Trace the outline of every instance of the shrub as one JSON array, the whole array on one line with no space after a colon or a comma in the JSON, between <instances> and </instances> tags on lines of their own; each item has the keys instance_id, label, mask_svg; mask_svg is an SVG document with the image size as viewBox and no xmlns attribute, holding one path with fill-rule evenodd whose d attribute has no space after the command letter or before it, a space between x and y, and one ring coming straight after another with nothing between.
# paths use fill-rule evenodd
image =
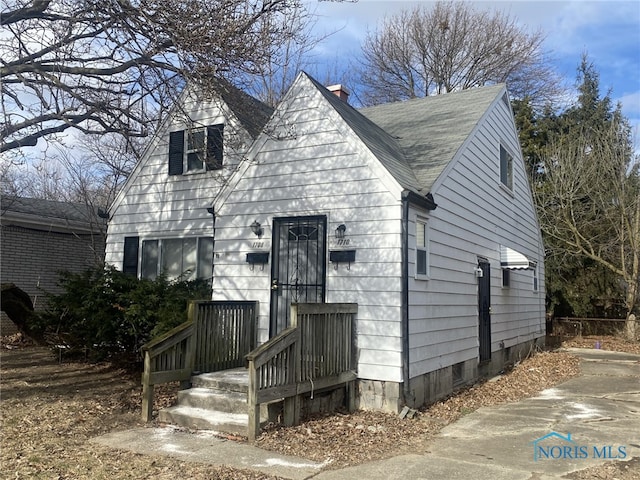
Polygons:
<instances>
[{"instance_id":1,"label":"shrub","mask_svg":"<svg viewBox=\"0 0 640 480\"><path fill-rule=\"evenodd\" d=\"M187 305L189 300L211 298L210 284L204 280L188 281L168 281L164 275L155 280L139 279L123 273L111 266L93 268L81 273L61 272L59 284L65 291L59 295L49 295L49 310L41 316L36 327L44 335L64 344L70 351L83 353L93 360L118 357L122 359L139 358L140 347L153 337L169 330L187 320Z\"/></svg>"}]
</instances>

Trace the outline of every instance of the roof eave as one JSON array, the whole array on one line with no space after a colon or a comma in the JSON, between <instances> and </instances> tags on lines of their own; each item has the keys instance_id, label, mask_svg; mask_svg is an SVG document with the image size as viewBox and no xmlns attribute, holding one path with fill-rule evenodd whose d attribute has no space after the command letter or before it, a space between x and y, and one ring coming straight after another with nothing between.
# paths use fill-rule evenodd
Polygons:
<instances>
[{"instance_id":1,"label":"roof eave","mask_svg":"<svg viewBox=\"0 0 640 480\"><path fill-rule=\"evenodd\" d=\"M436 204L432 194L430 193L424 196L410 190L404 190L402 196L406 199L412 204L425 209L431 211L436 209L438 205Z\"/></svg>"}]
</instances>

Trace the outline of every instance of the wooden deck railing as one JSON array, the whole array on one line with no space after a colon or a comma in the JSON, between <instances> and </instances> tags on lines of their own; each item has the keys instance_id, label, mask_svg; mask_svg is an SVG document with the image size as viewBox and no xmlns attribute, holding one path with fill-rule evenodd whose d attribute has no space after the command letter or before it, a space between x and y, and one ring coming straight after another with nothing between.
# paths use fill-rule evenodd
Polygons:
<instances>
[{"instance_id":1,"label":"wooden deck railing","mask_svg":"<svg viewBox=\"0 0 640 480\"><path fill-rule=\"evenodd\" d=\"M142 346L144 361L142 411L143 421L150 421L152 414L154 385L181 380L183 389L187 387L193 372L205 373L243 366L245 355L256 347L257 302L194 301L189 304L188 321Z\"/></svg>"},{"instance_id":2,"label":"wooden deck railing","mask_svg":"<svg viewBox=\"0 0 640 480\"><path fill-rule=\"evenodd\" d=\"M247 355L249 374L248 404L249 422L248 436L250 442L254 442L260 430L260 404L277 400L284 399L284 424L293 425L299 423L300 409L300 395L316 390L347 384L348 405L351 410L355 407L354 382L356 378L353 336L354 317L357 312L357 304L294 304L291 308L291 326Z\"/></svg>"}]
</instances>

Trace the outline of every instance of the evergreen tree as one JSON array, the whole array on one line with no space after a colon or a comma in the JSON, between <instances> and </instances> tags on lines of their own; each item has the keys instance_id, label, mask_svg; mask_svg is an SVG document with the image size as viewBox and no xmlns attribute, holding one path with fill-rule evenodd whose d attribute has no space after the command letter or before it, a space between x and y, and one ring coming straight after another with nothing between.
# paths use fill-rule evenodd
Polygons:
<instances>
[{"instance_id":1,"label":"evergreen tree","mask_svg":"<svg viewBox=\"0 0 640 480\"><path fill-rule=\"evenodd\" d=\"M617 315L616 305L623 305L628 317L636 308L640 275L640 195L637 160L633 153L630 128L618 105L613 109L610 91L601 98L598 72L584 55L578 69L577 102L558 116L555 128L544 128L549 139L541 153L541 176L533 186L548 256L546 261L552 307L562 299L570 305L574 314L591 315Z\"/></svg>"}]
</instances>

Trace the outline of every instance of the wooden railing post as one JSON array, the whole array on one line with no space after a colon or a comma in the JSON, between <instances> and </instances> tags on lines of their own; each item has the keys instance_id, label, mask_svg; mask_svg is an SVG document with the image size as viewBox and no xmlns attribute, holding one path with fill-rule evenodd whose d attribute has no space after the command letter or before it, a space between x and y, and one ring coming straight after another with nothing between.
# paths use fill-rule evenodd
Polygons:
<instances>
[{"instance_id":1,"label":"wooden railing post","mask_svg":"<svg viewBox=\"0 0 640 480\"><path fill-rule=\"evenodd\" d=\"M283 421L286 426L298 425L300 418L300 398L297 394L284 399L283 410ZM300 377L302 361L301 356L301 340L298 340L294 346L294 356L293 360L290 364L294 367L293 377L297 383ZM298 329L301 327L298 323L298 312L297 305L291 303L290 312L290 326Z\"/></svg>"},{"instance_id":2,"label":"wooden railing post","mask_svg":"<svg viewBox=\"0 0 640 480\"><path fill-rule=\"evenodd\" d=\"M198 302L191 300L188 305L188 312L187 321L192 322L193 324L193 333L187 340L185 356L185 366L189 369L191 373L194 371L196 354L196 342L198 334L198 320L197 316L198 310ZM181 381L180 389L187 389L191 387L191 378Z\"/></svg>"},{"instance_id":3,"label":"wooden railing post","mask_svg":"<svg viewBox=\"0 0 640 480\"><path fill-rule=\"evenodd\" d=\"M154 385L150 383L151 379L151 359L149 351L145 351L143 380L142 381L143 385L142 400L142 419L145 423L151 421L153 407Z\"/></svg>"},{"instance_id":4,"label":"wooden railing post","mask_svg":"<svg viewBox=\"0 0 640 480\"><path fill-rule=\"evenodd\" d=\"M258 388L257 371L253 360L249 360L248 365L248 374L249 374L247 403L248 403L248 440L250 443L254 443L260 431L260 406L257 401L257 392Z\"/></svg>"}]
</instances>

